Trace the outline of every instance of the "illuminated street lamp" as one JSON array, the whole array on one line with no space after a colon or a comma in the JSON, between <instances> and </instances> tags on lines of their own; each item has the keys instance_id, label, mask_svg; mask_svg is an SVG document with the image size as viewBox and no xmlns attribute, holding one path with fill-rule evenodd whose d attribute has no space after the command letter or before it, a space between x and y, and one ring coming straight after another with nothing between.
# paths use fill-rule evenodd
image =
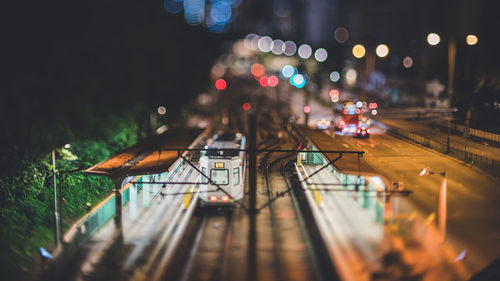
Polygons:
<instances>
[{"instance_id":1,"label":"illuminated street lamp","mask_svg":"<svg viewBox=\"0 0 500 281\"><path fill-rule=\"evenodd\" d=\"M427 175L436 174L443 176L443 180L441 184L438 202L438 228L442 237L441 236L443 242L446 235L446 228L447 206L447 174L446 170L443 172L437 173L430 170L424 167L419 174L419 176L423 176Z\"/></svg>"},{"instance_id":2,"label":"illuminated street lamp","mask_svg":"<svg viewBox=\"0 0 500 281\"><path fill-rule=\"evenodd\" d=\"M389 50L388 46L384 44L381 44L377 46L376 51L377 56L381 58L385 57L389 54Z\"/></svg>"},{"instance_id":3,"label":"illuminated street lamp","mask_svg":"<svg viewBox=\"0 0 500 281\"><path fill-rule=\"evenodd\" d=\"M354 56L355 57L359 59L363 58L365 56L366 52L366 50L364 46L360 44L358 44L353 47L352 52Z\"/></svg>"}]
</instances>

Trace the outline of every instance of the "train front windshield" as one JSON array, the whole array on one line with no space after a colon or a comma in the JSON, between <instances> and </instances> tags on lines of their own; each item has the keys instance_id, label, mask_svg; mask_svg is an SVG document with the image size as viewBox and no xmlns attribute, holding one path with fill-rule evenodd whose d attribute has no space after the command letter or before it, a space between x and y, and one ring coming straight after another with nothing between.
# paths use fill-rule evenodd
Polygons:
<instances>
[{"instance_id":1,"label":"train front windshield","mask_svg":"<svg viewBox=\"0 0 500 281\"><path fill-rule=\"evenodd\" d=\"M221 185L225 185L229 184L229 174L227 169L212 169L211 172L211 180L216 184Z\"/></svg>"}]
</instances>

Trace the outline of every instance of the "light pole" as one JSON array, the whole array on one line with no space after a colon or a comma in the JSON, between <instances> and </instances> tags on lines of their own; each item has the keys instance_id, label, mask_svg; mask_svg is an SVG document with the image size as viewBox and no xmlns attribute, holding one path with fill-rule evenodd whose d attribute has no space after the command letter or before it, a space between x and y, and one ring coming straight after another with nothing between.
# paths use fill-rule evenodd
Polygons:
<instances>
[{"instance_id":1,"label":"light pole","mask_svg":"<svg viewBox=\"0 0 500 281\"><path fill-rule=\"evenodd\" d=\"M54 230L56 247L59 246L60 242L59 218L57 196L57 191L56 172L55 151L55 149L52 150L53 180L53 184L54 204Z\"/></svg>"},{"instance_id":2,"label":"light pole","mask_svg":"<svg viewBox=\"0 0 500 281\"><path fill-rule=\"evenodd\" d=\"M431 171L430 172L427 168L423 168L418 176L423 176L431 174L438 174L443 176L443 180L441 184L439 195L438 204L438 228L441 235L442 242L446 237L446 231L447 209L447 174L446 170L438 173Z\"/></svg>"}]
</instances>

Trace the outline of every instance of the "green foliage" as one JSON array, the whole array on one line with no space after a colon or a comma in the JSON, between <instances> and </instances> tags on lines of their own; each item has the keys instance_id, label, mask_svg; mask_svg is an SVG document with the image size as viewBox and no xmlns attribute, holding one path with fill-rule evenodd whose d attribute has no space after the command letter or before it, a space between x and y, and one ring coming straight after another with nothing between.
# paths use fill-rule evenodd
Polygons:
<instances>
[{"instance_id":1,"label":"green foliage","mask_svg":"<svg viewBox=\"0 0 500 281\"><path fill-rule=\"evenodd\" d=\"M50 249L54 247L54 214L53 181L51 153L47 152L38 154L34 153L27 154L15 164L18 168L16 173L0 178L0 244L0 270L7 279L22 279L23 273L28 272L34 257L39 255L38 247L44 247ZM57 188L62 187L60 210L64 231L76 220L87 212L86 206L87 202L95 205L110 193L114 187L111 180L104 177L92 176L84 174L81 168L87 168L100 162L131 145L137 141L136 135L137 129L133 122L121 122L101 140L84 140L72 143L70 149L62 148L56 150Z\"/></svg>"}]
</instances>

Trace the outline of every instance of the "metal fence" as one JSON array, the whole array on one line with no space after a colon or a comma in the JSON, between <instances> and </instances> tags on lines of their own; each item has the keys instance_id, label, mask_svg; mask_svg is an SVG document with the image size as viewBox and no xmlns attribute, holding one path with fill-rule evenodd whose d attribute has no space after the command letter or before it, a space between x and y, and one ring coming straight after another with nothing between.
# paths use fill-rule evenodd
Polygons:
<instances>
[{"instance_id":1,"label":"metal fence","mask_svg":"<svg viewBox=\"0 0 500 281\"><path fill-rule=\"evenodd\" d=\"M422 145L430 148L439 152L447 154L463 161L471 164L493 175L500 176L500 161L481 155L477 154L467 151L462 148L457 148L450 145L448 152L447 149L446 144L441 143L414 133L403 130L396 128L391 128L390 131L413 141Z\"/></svg>"}]
</instances>

